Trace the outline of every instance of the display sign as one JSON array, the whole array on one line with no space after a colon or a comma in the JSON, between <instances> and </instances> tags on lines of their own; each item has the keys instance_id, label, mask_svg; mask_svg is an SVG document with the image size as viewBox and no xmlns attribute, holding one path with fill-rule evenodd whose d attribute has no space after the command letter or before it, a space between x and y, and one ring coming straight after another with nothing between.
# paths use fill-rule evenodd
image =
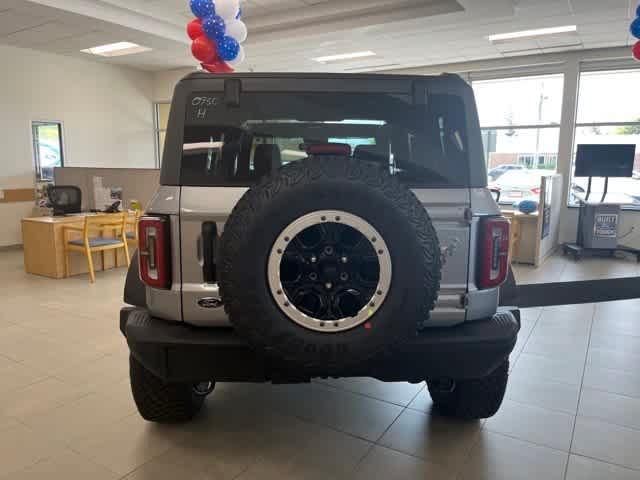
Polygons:
<instances>
[{"instance_id":1,"label":"display sign","mask_svg":"<svg viewBox=\"0 0 640 480\"><path fill-rule=\"evenodd\" d=\"M601 238L617 238L618 222L618 214L599 214L595 216L594 229L594 237Z\"/></svg>"}]
</instances>

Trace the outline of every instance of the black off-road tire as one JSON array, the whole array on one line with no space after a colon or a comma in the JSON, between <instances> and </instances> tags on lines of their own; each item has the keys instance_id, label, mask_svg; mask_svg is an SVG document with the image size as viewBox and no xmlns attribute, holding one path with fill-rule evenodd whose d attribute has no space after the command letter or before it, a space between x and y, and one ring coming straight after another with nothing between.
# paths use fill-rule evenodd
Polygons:
<instances>
[{"instance_id":1,"label":"black off-road tire","mask_svg":"<svg viewBox=\"0 0 640 480\"><path fill-rule=\"evenodd\" d=\"M149 371L130 354L130 380L133 397L140 414L147 421L159 423L180 423L189 421L201 410L205 397L194 392L191 384L185 383L166 383Z\"/></svg>"},{"instance_id":2,"label":"black off-road tire","mask_svg":"<svg viewBox=\"0 0 640 480\"><path fill-rule=\"evenodd\" d=\"M378 164L343 157L323 156L290 163L249 190L236 205L226 224L220 243L220 288L226 311L237 332L261 352L285 365L323 374L343 374L349 368L386 353L416 335L418 325L428 318L437 298L441 273L441 256L437 235L425 208L410 190ZM275 241L284 229L300 217L319 210L345 211L363 218L380 233L388 247L393 273L388 294L382 305L365 324L337 333L318 332L298 325L284 314L274 300L268 284L267 273L268 258Z\"/></svg>"},{"instance_id":3,"label":"black off-road tire","mask_svg":"<svg viewBox=\"0 0 640 480\"><path fill-rule=\"evenodd\" d=\"M500 407L504 397L507 385L509 364L508 359L488 376L478 379L456 381L451 391L444 389L441 382L427 381L429 391L436 408L443 415L467 420L488 418L494 415Z\"/></svg>"}]
</instances>

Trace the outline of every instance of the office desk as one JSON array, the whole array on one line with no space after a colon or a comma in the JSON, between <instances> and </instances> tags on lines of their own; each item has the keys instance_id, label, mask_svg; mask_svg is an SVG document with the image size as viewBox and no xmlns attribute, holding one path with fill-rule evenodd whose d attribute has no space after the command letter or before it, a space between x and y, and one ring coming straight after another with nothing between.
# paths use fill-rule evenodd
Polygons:
<instances>
[{"instance_id":1,"label":"office desk","mask_svg":"<svg viewBox=\"0 0 640 480\"><path fill-rule=\"evenodd\" d=\"M504 211L501 213L511 221L510 240L510 250L511 262L536 265L536 259L540 248L539 221L539 216L538 212L527 214L517 211Z\"/></svg>"},{"instance_id":2,"label":"office desk","mask_svg":"<svg viewBox=\"0 0 640 480\"><path fill-rule=\"evenodd\" d=\"M64 227L69 225L84 226L84 215L79 216L59 217L39 217L23 218L22 223L22 230L24 250L24 266L27 273L59 279L65 277L64 254L64 240L63 235ZM82 254L70 253L70 276L88 272L87 261ZM106 252L105 257L105 269L115 268L114 252ZM118 256L118 266L126 266L126 261L122 251L116 251ZM94 253L94 264L98 270L102 265L100 254ZM81 234L77 232L71 232L70 238L80 238ZM105 231L104 236L110 236L111 232Z\"/></svg>"}]
</instances>

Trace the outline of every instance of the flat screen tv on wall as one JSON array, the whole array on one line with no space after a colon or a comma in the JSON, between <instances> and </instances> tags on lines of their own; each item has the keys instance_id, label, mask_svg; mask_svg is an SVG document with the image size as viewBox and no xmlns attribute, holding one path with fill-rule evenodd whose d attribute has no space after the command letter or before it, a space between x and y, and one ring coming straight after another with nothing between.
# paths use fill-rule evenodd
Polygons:
<instances>
[{"instance_id":1,"label":"flat screen tv on wall","mask_svg":"<svg viewBox=\"0 0 640 480\"><path fill-rule=\"evenodd\" d=\"M577 151L574 177L630 177L632 176L636 145L634 144L581 144L577 146Z\"/></svg>"}]
</instances>

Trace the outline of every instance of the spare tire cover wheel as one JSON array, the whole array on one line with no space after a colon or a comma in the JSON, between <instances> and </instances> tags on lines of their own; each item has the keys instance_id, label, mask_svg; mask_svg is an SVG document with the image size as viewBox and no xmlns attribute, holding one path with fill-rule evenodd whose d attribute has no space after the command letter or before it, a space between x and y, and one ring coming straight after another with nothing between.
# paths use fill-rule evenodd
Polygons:
<instances>
[{"instance_id":1,"label":"spare tire cover wheel","mask_svg":"<svg viewBox=\"0 0 640 480\"><path fill-rule=\"evenodd\" d=\"M236 205L225 226L220 247L220 288L226 311L237 332L254 346L290 364L327 373L364 362L391 349L415 336L418 324L425 320L435 305L440 283L440 250L436 233L425 209L412 192L376 164L339 157L310 158L287 165L249 190Z\"/></svg>"}]
</instances>

